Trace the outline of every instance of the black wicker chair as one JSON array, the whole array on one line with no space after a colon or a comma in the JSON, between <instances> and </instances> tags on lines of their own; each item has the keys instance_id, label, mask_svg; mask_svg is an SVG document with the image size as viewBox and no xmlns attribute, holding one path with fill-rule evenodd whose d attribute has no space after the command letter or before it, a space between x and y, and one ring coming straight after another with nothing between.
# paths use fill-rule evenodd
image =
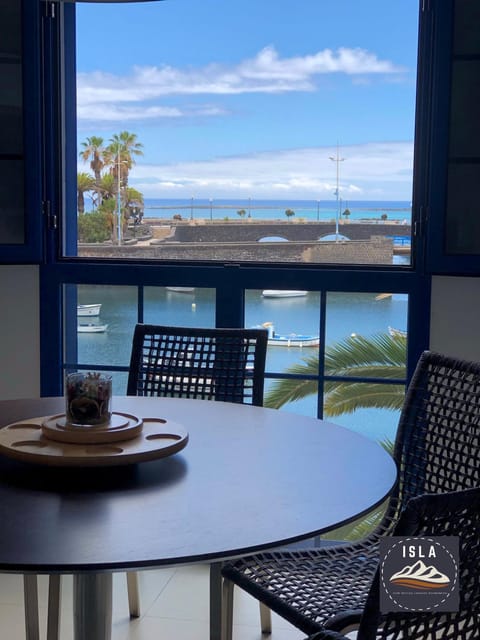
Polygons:
<instances>
[{"instance_id":1,"label":"black wicker chair","mask_svg":"<svg viewBox=\"0 0 480 640\"><path fill-rule=\"evenodd\" d=\"M263 329L214 329L171 327L138 324L135 328L126 395L166 396L228 401L238 403L249 403L260 407L263 402L264 373L268 333Z\"/></svg>"},{"instance_id":2,"label":"black wicker chair","mask_svg":"<svg viewBox=\"0 0 480 640\"><path fill-rule=\"evenodd\" d=\"M380 575L377 569L366 603L357 634L357 640L470 640L480 637L480 488L443 494L426 494L410 500L394 531L395 536L459 536L460 557L458 581L460 602L458 612L400 612L381 614L379 606ZM348 640L345 636L336 632L325 630L312 636L307 640Z\"/></svg>"},{"instance_id":3,"label":"black wicker chair","mask_svg":"<svg viewBox=\"0 0 480 640\"><path fill-rule=\"evenodd\" d=\"M226 564L221 572L224 577L224 601L223 622L226 639L231 639L233 600L233 586L238 585L261 602L262 631L270 632L270 609L307 634L326 629L345 632L357 627L378 562L379 538L390 534L408 500L424 493L442 493L480 486L480 466L478 462L480 451L480 364L457 360L431 352L424 352L420 358L407 392L399 423L393 456L399 469L399 481L390 499L380 525L368 537L356 542L302 551L276 550L247 557Z\"/></svg>"},{"instance_id":4,"label":"black wicker chair","mask_svg":"<svg viewBox=\"0 0 480 640\"><path fill-rule=\"evenodd\" d=\"M266 329L192 328L137 324L134 331L127 387L127 395L174 397L223 401L261 406L263 402L264 376L268 335ZM60 576L50 576L47 640L59 640ZM31 639L36 640L35 627L38 623L35 594L32 589L37 585L26 581L25 594L27 628L33 628ZM127 582L130 617L140 616L138 580L136 572L127 572Z\"/></svg>"},{"instance_id":5,"label":"black wicker chair","mask_svg":"<svg viewBox=\"0 0 480 640\"><path fill-rule=\"evenodd\" d=\"M268 335L265 329L217 328L219 329L177 327L137 324L134 333L126 395L174 397L223 401L261 406L263 402L264 376ZM130 615L137 618L140 614L138 581L136 572L127 572L127 581Z\"/></svg>"}]
</instances>

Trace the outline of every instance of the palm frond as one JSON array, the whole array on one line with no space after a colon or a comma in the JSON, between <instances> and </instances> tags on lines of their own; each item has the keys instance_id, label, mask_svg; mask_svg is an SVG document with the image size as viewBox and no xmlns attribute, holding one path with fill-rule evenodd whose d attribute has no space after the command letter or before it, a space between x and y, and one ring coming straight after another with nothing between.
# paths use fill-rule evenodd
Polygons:
<instances>
[{"instance_id":1,"label":"palm frond","mask_svg":"<svg viewBox=\"0 0 480 640\"><path fill-rule=\"evenodd\" d=\"M403 379L406 374L406 338L402 336L392 336L382 333L370 337L352 336L326 348L325 357L325 373L331 376L394 379ZM346 413L351 413L360 408L385 408L391 410L399 410L403 403L405 390L403 385L385 385L377 383L330 381L326 381L324 404L326 416L336 416ZM315 380L283 379L275 382L265 397L265 406L279 408L283 405L317 393L318 385ZM319 375L319 358L317 354L305 358L287 369L286 373L301 375Z\"/></svg>"}]
</instances>

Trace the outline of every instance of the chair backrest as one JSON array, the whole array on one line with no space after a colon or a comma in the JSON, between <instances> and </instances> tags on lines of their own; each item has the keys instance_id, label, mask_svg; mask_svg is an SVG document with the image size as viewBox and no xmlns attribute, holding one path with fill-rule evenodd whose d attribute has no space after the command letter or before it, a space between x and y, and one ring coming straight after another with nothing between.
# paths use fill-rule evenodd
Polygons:
<instances>
[{"instance_id":1,"label":"chair backrest","mask_svg":"<svg viewBox=\"0 0 480 640\"><path fill-rule=\"evenodd\" d=\"M461 490L480 486L480 466L478 462L480 455L480 364L454 359L437 353L426 351L420 358L407 392L396 438L394 455L399 471L399 480L397 492L402 507L410 498L426 493L441 493Z\"/></svg>"},{"instance_id":2,"label":"chair backrest","mask_svg":"<svg viewBox=\"0 0 480 640\"><path fill-rule=\"evenodd\" d=\"M437 612L433 611L380 613L379 604L380 572L377 572L369 593L357 636L357 640L431 640L435 638L446 640L468 640L480 637L480 488L442 494L427 494L410 500L394 530L394 535L403 537L416 536L459 536L460 559L458 573L459 598L460 602L458 612Z\"/></svg>"},{"instance_id":3,"label":"chair backrest","mask_svg":"<svg viewBox=\"0 0 480 640\"><path fill-rule=\"evenodd\" d=\"M218 329L175 327L137 324L134 332L127 389L127 395L183 397L197 399L217 400L261 406L263 402L264 374L268 335L265 329Z\"/></svg>"}]
</instances>

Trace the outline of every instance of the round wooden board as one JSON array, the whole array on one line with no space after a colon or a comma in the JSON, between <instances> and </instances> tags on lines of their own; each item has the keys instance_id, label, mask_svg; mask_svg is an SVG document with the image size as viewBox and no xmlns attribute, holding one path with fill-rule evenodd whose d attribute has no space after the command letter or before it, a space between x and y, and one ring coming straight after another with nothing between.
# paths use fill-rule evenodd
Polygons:
<instances>
[{"instance_id":1,"label":"round wooden board","mask_svg":"<svg viewBox=\"0 0 480 640\"><path fill-rule=\"evenodd\" d=\"M138 436L142 430L144 421L135 416L125 413L113 412L110 423L105 425L91 426L86 426L72 425L67 422L65 414L60 414L52 416L45 420L42 424L42 431L45 437L49 439L61 442L81 444L96 444L130 440Z\"/></svg>"},{"instance_id":2,"label":"round wooden board","mask_svg":"<svg viewBox=\"0 0 480 640\"><path fill-rule=\"evenodd\" d=\"M0 430L0 453L8 457L27 462L52 466L74 467L91 466L114 466L138 463L172 455L183 449L188 442L188 434L184 428L176 423L159 418L143 418L143 428L136 438L109 443L100 443L94 444L84 443L61 442L45 437L41 426L52 417L44 416L10 424Z\"/></svg>"}]
</instances>

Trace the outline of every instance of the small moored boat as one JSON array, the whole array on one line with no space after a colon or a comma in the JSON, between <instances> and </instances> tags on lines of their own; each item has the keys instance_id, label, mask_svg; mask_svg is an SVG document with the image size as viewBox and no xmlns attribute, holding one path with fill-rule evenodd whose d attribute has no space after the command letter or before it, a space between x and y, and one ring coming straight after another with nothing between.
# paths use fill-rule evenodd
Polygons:
<instances>
[{"instance_id":1,"label":"small moored boat","mask_svg":"<svg viewBox=\"0 0 480 640\"><path fill-rule=\"evenodd\" d=\"M182 287L168 286L165 288L169 291L180 293L193 293L195 289L194 287Z\"/></svg>"},{"instance_id":2,"label":"small moored boat","mask_svg":"<svg viewBox=\"0 0 480 640\"><path fill-rule=\"evenodd\" d=\"M77 316L85 317L90 316L90 317L95 316L99 316L101 308L101 303L96 304L81 304L77 305Z\"/></svg>"},{"instance_id":3,"label":"small moored boat","mask_svg":"<svg viewBox=\"0 0 480 640\"><path fill-rule=\"evenodd\" d=\"M298 297L302 297L307 295L307 291L299 290L272 290L268 289L262 291L262 296L269 298L283 298Z\"/></svg>"},{"instance_id":4,"label":"small moored boat","mask_svg":"<svg viewBox=\"0 0 480 640\"><path fill-rule=\"evenodd\" d=\"M314 347L320 345L320 338L317 336L306 334L298 334L294 333L286 334L276 334L273 323L269 322L262 323L262 328L266 328L268 331L268 345L272 346L295 347Z\"/></svg>"},{"instance_id":5,"label":"small moored boat","mask_svg":"<svg viewBox=\"0 0 480 640\"><path fill-rule=\"evenodd\" d=\"M82 333L102 333L106 331L108 327L108 324L81 323L77 325L77 332Z\"/></svg>"}]
</instances>

